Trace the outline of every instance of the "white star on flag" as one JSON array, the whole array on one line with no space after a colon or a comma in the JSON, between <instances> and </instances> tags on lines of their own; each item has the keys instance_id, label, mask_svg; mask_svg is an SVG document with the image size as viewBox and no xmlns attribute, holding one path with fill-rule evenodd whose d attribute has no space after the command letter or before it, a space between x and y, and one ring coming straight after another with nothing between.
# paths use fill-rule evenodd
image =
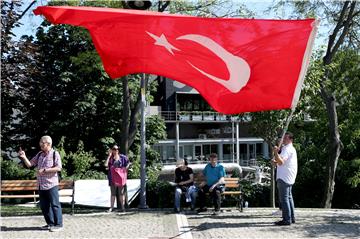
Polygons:
<instances>
[{"instance_id":1,"label":"white star on flag","mask_svg":"<svg viewBox=\"0 0 360 239\"><path fill-rule=\"evenodd\" d=\"M181 51L169 43L167 39L164 34L161 34L160 37L157 36L151 33L146 31L146 33L152 37L155 41L154 45L162 46L168 50L173 56L174 54L172 50L174 50Z\"/></svg>"}]
</instances>

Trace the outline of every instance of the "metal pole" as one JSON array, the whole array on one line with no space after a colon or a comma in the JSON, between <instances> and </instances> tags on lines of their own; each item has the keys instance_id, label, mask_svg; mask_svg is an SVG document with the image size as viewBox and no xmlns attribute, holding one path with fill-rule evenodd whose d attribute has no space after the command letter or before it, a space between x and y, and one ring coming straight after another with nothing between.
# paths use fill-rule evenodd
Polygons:
<instances>
[{"instance_id":1,"label":"metal pole","mask_svg":"<svg viewBox=\"0 0 360 239\"><path fill-rule=\"evenodd\" d=\"M234 121L232 117L231 116L232 126L232 158L234 164L235 162L235 152L234 137Z\"/></svg>"},{"instance_id":2,"label":"metal pole","mask_svg":"<svg viewBox=\"0 0 360 239\"><path fill-rule=\"evenodd\" d=\"M240 165L240 152L239 137L239 122L237 119L236 124L236 160L238 165Z\"/></svg>"},{"instance_id":3,"label":"metal pole","mask_svg":"<svg viewBox=\"0 0 360 239\"><path fill-rule=\"evenodd\" d=\"M275 178L274 180L275 174L275 167L273 164L271 167L271 186L270 190L271 188L270 197L271 197L270 200L270 206L273 208L275 208Z\"/></svg>"},{"instance_id":4,"label":"metal pole","mask_svg":"<svg viewBox=\"0 0 360 239\"><path fill-rule=\"evenodd\" d=\"M179 123L180 122L176 121L176 160L179 160L180 159L179 148L180 148L179 141Z\"/></svg>"},{"instance_id":5,"label":"metal pole","mask_svg":"<svg viewBox=\"0 0 360 239\"><path fill-rule=\"evenodd\" d=\"M146 103L145 92L146 92L145 85L145 74L142 74L141 79L141 89L140 87L141 95L141 146L141 162L140 175L141 179L140 192L140 202L139 209L144 209L148 208L146 201L146 156L145 152L146 148L145 149L146 143L145 132L145 107Z\"/></svg>"}]
</instances>

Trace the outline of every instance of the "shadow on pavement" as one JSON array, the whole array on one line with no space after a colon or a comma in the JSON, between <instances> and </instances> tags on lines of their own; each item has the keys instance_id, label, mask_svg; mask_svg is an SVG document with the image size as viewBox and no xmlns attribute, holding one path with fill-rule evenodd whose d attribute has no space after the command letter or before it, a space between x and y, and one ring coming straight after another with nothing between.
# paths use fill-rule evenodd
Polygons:
<instances>
[{"instance_id":1,"label":"shadow on pavement","mask_svg":"<svg viewBox=\"0 0 360 239\"><path fill-rule=\"evenodd\" d=\"M43 230L38 227L13 227L1 226L1 231L37 231L35 230L40 231L46 231L44 230Z\"/></svg>"}]
</instances>

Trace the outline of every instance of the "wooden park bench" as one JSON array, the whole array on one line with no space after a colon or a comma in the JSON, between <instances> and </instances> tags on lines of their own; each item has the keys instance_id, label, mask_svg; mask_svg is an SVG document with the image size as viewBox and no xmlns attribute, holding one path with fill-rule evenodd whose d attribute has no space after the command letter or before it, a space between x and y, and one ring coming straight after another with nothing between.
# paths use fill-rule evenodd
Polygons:
<instances>
[{"instance_id":1,"label":"wooden park bench","mask_svg":"<svg viewBox=\"0 0 360 239\"><path fill-rule=\"evenodd\" d=\"M243 200L242 193L240 185L240 179L236 177L237 178L233 178L225 177L225 189L222 193L222 196L227 197L227 196L231 196L233 195L235 199L237 204L237 208L240 209L241 212L243 212ZM198 174L195 174L194 177L194 183L197 187L198 186L204 181L204 178Z\"/></svg>"},{"instance_id":2,"label":"wooden park bench","mask_svg":"<svg viewBox=\"0 0 360 239\"><path fill-rule=\"evenodd\" d=\"M12 199L15 198L33 198L35 203L37 198L39 198L37 180L1 180L1 199L6 198ZM74 203L75 205L74 196L75 191L74 186L74 180L61 180L59 184L59 197L71 197L71 214L75 213L74 212Z\"/></svg>"}]
</instances>

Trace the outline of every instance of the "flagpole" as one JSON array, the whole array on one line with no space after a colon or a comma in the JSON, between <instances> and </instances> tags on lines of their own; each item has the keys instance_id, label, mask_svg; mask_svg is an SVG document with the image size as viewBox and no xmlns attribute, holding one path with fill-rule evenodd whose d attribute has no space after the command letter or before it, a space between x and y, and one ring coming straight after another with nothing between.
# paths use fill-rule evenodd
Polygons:
<instances>
[{"instance_id":1,"label":"flagpole","mask_svg":"<svg viewBox=\"0 0 360 239\"><path fill-rule=\"evenodd\" d=\"M148 207L146 201L146 156L145 152L146 148L145 149L146 144L145 131L146 127L145 122L145 109L146 101L145 94L146 90L145 85L145 76L144 72L141 76L140 86L141 98L141 128L140 132L141 136L141 157L140 178L141 182L140 187L140 202L139 209L147 209Z\"/></svg>"},{"instance_id":2,"label":"flagpole","mask_svg":"<svg viewBox=\"0 0 360 239\"><path fill-rule=\"evenodd\" d=\"M278 145L276 146L281 147L282 143L283 143L283 139L288 129L289 124L293 116L296 106L295 106L293 107L292 107L291 111L285 123L282 133L281 138Z\"/></svg>"},{"instance_id":3,"label":"flagpole","mask_svg":"<svg viewBox=\"0 0 360 239\"><path fill-rule=\"evenodd\" d=\"M284 137L288 129L288 127L295 111L296 106L295 106L291 108L291 112L289 114L287 118L284 126L283 129L280 140L277 146L280 148L282 144L283 140ZM272 165L271 170L271 193L270 191L271 197L271 205L274 209L275 207L275 169L275 165Z\"/></svg>"}]
</instances>

